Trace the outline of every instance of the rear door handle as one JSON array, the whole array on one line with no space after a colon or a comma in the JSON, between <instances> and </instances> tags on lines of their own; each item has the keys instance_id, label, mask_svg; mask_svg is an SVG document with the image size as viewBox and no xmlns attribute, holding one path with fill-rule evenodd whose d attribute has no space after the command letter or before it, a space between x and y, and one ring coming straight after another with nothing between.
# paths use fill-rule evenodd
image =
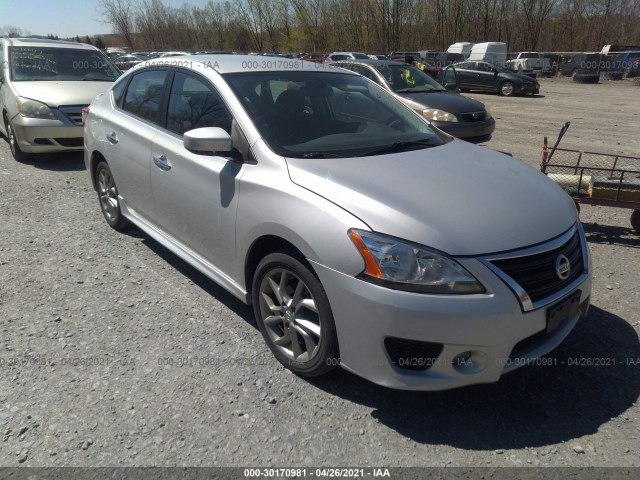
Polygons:
<instances>
[{"instance_id":1,"label":"rear door handle","mask_svg":"<svg viewBox=\"0 0 640 480\"><path fill-rule=\"evenodd\" d=\"M170 170L172 167L171 163L169 161L165 155L153 155L153 160L154 162L161 170L166 171Z\"/></svg>"},{"instance_id":2,"label":"rear door handle","mask_svg":"<svg viewBox=\"0 0 640 480\"><path fill-rule=\"evenodd\" d=\"M107 133L106 136L107 140L112 144L117 144L118 142L117 134L114 132L109 132L111 133Z\"/></svg>"}]
</instances>

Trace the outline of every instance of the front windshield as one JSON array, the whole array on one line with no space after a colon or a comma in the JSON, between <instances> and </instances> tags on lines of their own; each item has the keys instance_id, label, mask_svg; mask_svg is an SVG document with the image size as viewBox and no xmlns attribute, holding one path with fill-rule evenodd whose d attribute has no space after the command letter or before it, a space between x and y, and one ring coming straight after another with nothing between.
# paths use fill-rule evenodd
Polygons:
<instances>
[{"instance_id":1,"label":"front windshield","mask_svg":"<svg viewBox=\"0 0 640 480\"><path fill-rule=\"evenodd\" d=\"M432 78L417 67L407 64L398 63L397 65L389 64L379 65L375 67L378 70L394 92L399 93L408 93L432 91L446 91L446 89Z\"/></svg>"},{"instance_id":2,"label":"front windshield","mask_svg":"<svg viewBox=\"0 0 640 480\"><path fill-rule=\"evenodd\" d=\"M281 72L246 72L223 75L271 149L279 155L291 157L347 157L364 155L386 147L403 146L410 148L424 148L443 144L447 137L432 128L408 107L382 88L360 76L330 72L285 71Z\"/></svg>"},{"instance_id":3,"label":"front windshield","mask_svg":"<svg viewBox=\"0 0 640 480\"><path fill-rule=\"evenodd\" d=\"M369 59L369 56L365 54L359 53L354 53L352 54L355 60L356 59Z\"/></svg>"},{"instance_id":4,"label":"front windshield","mask_svg":"<svg viewBox=\"0 0 640 480\"><path fill-rule=\"evenodd\" d=\"M9 47L9 63L11 71L11 77L13 81L107 81L112 82L120 76L120 72L111 64L101 52L95 50L43 47Z\"/></svg>"},{"instance_id":5,"label":"front windshield","mask_svg":"<svg viewBox=\"0 0 640 480\"><path fill-rule=\"evenodd\" d=\"M504 66L499 64L492 65L492 67L496 69L498 72L507 73L513 73L513 71L509 69Z\"/></svg>"}]
</instances>

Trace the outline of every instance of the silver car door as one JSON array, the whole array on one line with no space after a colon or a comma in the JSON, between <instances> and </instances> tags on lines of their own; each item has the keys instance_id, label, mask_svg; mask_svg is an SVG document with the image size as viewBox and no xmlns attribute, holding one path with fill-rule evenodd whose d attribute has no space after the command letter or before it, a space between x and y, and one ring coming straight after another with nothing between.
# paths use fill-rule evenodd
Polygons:
<instances>
[{"instance_id":1,"label":"silver car door","mask_svg":"<svg viewBox=\"0 0 640 480\"><path fill-rule=\"evenodd\" d=\"M167 129L154 137L151 149L151 183L155 207L154 222L174 239L224 272L229 272L235 258L235 223L238 195L238 182L243 165L232 160L212 153L198 154L185 150L181 134L192 129L206 127L221 127L230 133L232 117L219 95L206 79L180 71L176 71L170 91L166 120Z\"/></svg>"},{"instance_id":2,"label":"silver car door","mask_svg":"<svg viewBox=\"0 0 640 480\"><path fill-rule=\"evenodd\" d=\"M127 87L120 104L104 121L106 144L105 154L118 187L119 194L123 199L124 203L134 214L146 219L152 217L153 205L150 181L151 155L151 140L158 131L157 122L159 118L162 93L168 73L168 69L154 69L142 71L133 76Z\"/></svg>"}]
</instances>

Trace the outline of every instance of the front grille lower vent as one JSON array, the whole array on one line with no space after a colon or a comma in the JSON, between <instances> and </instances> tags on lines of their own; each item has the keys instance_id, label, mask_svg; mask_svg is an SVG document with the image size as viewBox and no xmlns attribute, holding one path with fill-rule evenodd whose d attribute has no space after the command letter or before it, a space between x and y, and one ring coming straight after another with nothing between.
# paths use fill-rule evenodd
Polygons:
<instances>
[{"instance_id":1,"label":"front grille lower vent","mask_svg":"<svg viewBox=\"0 0 640 480\"><path fill-rule=\"evenodd\" d=\"M407 370L427 370L436 364L439 356L444 348L442 344L397 338L393 337L387 337L384 341L385 347L391 360L397 367Z\"/></svg>"}]
</instances>

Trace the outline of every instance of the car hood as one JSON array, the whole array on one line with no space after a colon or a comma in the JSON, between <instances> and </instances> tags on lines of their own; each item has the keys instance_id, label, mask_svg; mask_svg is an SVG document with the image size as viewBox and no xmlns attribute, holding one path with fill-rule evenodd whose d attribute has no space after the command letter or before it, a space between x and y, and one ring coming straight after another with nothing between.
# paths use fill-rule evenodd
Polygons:
<instances>
[{"instance_id":1,"label":"car hood","mask_svg":"<svg viewBox=\"0 0 640 480\"><path fill-rule=\"evenodd\" d=\"M576 210L570 197L558 186L532 167L507 155L457 140L442 146L388 155L344 159L340 158L316 159L286 158L290 176L294 183L316 193L348 211L366 223L374 231L391 235L434 248L453 255L478 255L511 250L544 242L568 230L577 220Z\"/></svg>"},{"instance_id":2,"label":"car hood","mask_svg":"<svg viewBox=\"0 0 640 480\"><path fill-rule=\"evenodd\" d=\"M516 73L499 72L498 77L503 78L511 80L519 80L524 83L532 83L534 84L538 81L534 78L524 74Z\"/></svg>"},{"instance_id":3,"label":"car hood","mask_svg":"<svg viewBox=\"0 0 640 480\"><path fill-rule=\"evenodd\" d=\"M37 81L35 82L15 82L12 84L19 96L39 101L44 103L51 107L55 107L67 105L88 105L98 94L107 90L114 82L90 81Z\"/></svg>"},{"instance_id":4,"label":"car hood","mask_svg":"<svg viewBox=\"0 0 640 480\"><path fill-rule=\"evenodd\" d=\"M421 113L423 108L432 108L441 109L456 115L469 112L480 112L485 111L485 106L480 102L449 91L434 91L430 92L402 93L396 93L407 105Z\"/></svg>"}]
</instances>

